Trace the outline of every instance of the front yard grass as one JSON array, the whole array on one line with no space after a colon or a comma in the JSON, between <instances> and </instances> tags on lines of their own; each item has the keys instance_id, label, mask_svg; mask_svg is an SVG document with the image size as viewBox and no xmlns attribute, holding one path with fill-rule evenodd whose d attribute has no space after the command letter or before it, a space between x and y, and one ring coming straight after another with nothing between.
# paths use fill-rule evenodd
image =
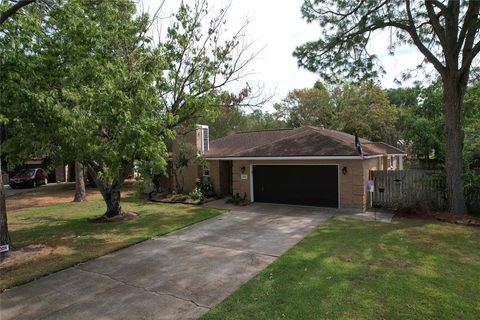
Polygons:
<instances>
[{"instance_id":1,"label":"front yard grass","mask_svg":"<svg viewBox=\"0 0 480 320\"><path fill-rule=\"evenodd\" d=\"M215 209L178 204L160 204L137 202L130 198L125 198L122 204L123 210L136 212L140 215L133 220L108 223L90 223L86 219L104 214L105 208L103 200L96 200L80 204L71 203L31 209L22 211L11 211L8 216L10 234L17 252L12 253L11 261L0 262L0 290L21 284L42 276L93 258L101 256L113 251L184 227L215 216L224 212ZM13 260L22 260L18 263Z\"/></svg>"},{"instance_id":2,"label":"front yard grass","mask_svg":"<svg viewBox=\"0 0 480 320\"><path fill-rule=\"evenodd\" d=\"M418 220L396 220L390 224L335 218L319 228L205 315L203 319L478 319L480 314L480 228L468 227Z\"/></svg>"}]
</instances>

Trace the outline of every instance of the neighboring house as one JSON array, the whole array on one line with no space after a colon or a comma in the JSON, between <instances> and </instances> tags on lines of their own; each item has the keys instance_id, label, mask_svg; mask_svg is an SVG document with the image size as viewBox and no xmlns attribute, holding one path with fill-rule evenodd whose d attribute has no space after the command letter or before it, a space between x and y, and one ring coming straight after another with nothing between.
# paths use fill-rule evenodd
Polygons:
<instances>
[{"instance_id":1,"label":"neighboring house","mask_svg":"<svg viewBox=\"0 0 480 320\"><path fill-rule=\"evenodd\" d=\"M209 168L208 172L201 172L198 167L192 169L187 180L193 181L205 174L209 175L216 193L224 195L238 194L251 201L329 207L366 209L368 201L366 187L370 170L383 170L402 169L405 152L388 144L360 139L363 150L363 157L358 154L354 142L356 137L342 132L310 126L288 129L241 132L208 142L208 128L200 126L190 135L190 140L196 145L199 152L204 154Z\"/></svg>"}]
</instances>

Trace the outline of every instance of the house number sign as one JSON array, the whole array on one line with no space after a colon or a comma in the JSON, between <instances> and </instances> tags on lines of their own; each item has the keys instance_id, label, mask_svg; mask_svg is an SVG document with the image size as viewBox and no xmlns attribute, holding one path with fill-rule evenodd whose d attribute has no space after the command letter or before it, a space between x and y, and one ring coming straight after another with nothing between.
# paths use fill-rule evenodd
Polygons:
<instances>
[{"instance_id":1,"label":"house number sign","mask_svg":"<svg viewBox=\"0 0 480 320\"><path fill-rule=\"evenodd\" d=\"M248 175L246 174L241 174L241 180L247 180L248 179Z\"/></svg>"}]
</instances>

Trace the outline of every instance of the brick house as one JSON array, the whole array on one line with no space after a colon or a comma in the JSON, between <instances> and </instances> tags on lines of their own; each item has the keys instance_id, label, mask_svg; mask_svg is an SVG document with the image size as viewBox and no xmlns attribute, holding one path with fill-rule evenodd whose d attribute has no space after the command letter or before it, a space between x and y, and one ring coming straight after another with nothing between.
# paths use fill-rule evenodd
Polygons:
<instances>
[{"instance_id":1,"label":"brick house","mask_svg":"<svg viewBox=\"0 0 480 320\"><path fill-rule=\"evenodd\" d=\"M372 142L365 139L360 139L363 151L363 157L358 154L354 143L355 139L352 135L337 131L310 126L290 129L268 130L237 133L209 142L208 127L200 126L185 135L179 135L178 140L189 142L196 146L198 152L204 155L209 168L203 172L198 166L192 166L186 175L184 192L194 189L196 179L206 176L210 178L216 193L226 196L238 193L250 201L342 208L366 209L368 198L366 188L370 170L403 170L403 159L406 155L404 151L382 142ZM171 178L164 179L172 184ZM171 152L175 152L174 146Z\"/></svg>"}]
</instances>

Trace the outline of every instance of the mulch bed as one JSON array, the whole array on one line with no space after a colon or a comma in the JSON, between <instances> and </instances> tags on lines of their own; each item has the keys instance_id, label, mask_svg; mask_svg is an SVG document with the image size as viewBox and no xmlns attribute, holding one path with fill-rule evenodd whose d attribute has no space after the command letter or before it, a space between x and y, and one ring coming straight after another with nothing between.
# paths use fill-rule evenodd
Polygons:
<instances>
[{"instance_id":1,"label":"mulch bed","mask_svg":"<svg viewBox=\"0 0 480 320\"><path fill-rule=\"evenodd\" d=\"M466 214L454 214L447 212L405 212L397 211L395 214L396 217L415 219L435 220L443 222L463 225L480 227L480 217L478 217Z\"/></svg>"},{"instance_id":2,"label":"mulch bed","mask_svg":"<svg viewBox=\"0 0 480 320\"><path fill-rule=\"evenodd\" d=\"M149 194L149 200L153 202L168 203L177 203L197 205L212 201L219 199L218 197L211 197L205 198L201 200L193 200L189 195L183 194L169 194L153 192Z\"/></svg>"},{"instance_id":3,"label":"mulch bed","mask_svg":"<svg viewBox=\"0 0 480 320\"><path fill-rule=\"evenodd\" d=\"M138 214L134 212L125 212L120 215L119 215L112 217L108 217L104 215L102 216L91 218L88 219L88 222L93 223L109 223L113 222L126 221L134 219L138 217Z\"/></svg>"},{"instance_id":4,"label":"mulch bed","mask_svg":"<svg viewBox=\"0 0 480 320\"><path fill-rule=\"evenodd\" d=\"M153 202L168 203L173 203L194 204L198 204L202 202L199 200L195 200L191 199L188 195L178 194L171 194L155 193L151 193L149 196L149 200Z\"/></svg>"}]
</instances>

